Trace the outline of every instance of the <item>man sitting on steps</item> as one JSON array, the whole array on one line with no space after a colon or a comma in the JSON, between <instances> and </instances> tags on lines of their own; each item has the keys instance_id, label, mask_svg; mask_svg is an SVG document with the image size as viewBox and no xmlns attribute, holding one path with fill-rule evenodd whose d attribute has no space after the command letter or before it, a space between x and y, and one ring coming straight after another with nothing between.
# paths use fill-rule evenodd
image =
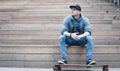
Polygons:
<instances>
[{"instance_id":1,"label":"man sitting on steps","mask_svg":"<svg viewBox=\"0 0 120 71\"><path fill-rule=\"evenodd\" d=\"M61 60L57 62L60 64L65 64L69 63L67 61L67 55L66 44L68 45L72 45L85 46L83 45L87 44L86 51L86 64L89 65L94 65L97 63L94 61L92 61L93 43L93 41L91 35L92 31L91 33L91 28L88 18L86 18L86 17L82 15L81 11L81 7L77 4L75 5L71 5L70 8L72 12L72 15L67 16L64 20L61 32L60 41L60 46Z\"/></svg>"}]
</instances>

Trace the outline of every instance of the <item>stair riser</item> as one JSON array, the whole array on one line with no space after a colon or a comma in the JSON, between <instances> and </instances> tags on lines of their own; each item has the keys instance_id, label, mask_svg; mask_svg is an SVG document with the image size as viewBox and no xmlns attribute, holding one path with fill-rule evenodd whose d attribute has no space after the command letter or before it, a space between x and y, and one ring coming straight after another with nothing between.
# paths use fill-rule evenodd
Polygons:
<instances>
[{"instance_id":1,"label":"stair riser","mask_svg":"<svg viewBox=\"0 0 120 71\"><path fill-rule=\"evenodd\" d=\"M44 30L43 32L42 30L0 30L0 36L3 37L5 36L6 37L6 36L20 36L21 35L21 36L27 35L27 36L39 36L42 37L44 35L44 36L55 36L56 35L56 36L59 36L60 35L60 30L50 30L48 31L48 30ZM96 34L99 34L100 37L100 34L102 35L104 35L104 34L113 34L114 35L116 33L116 34L119 34L119 29L116 29L116 30L114 29L114 30L110 29L109 30L99 29L99 30L97 30L93 28L92 32L94 34L96 33ZM107 37L110 37L110 35L107 36L105 36L107 38ZM104 27L105 27L105 24ZM99 34L99 33L101 33ZM100 26L99 27L100 27ZM101 26L102 27L102 26ZM50 32L50 33L49 32ZM107 33L106 33L107 32ZM103 37L103 36L102 37ZM117 36L116 36L117 37Z\"/></svg>"},{"instance_id":2,"label":"stair riser","mask_svg":"<svg viewBox=\"0 0 120 71\"><path fill-rule=\"evenodd\" d=\"M11 45L3 45L5 46L0 46L0 54L30 54L28 53L33 54L52 54L50 53L54 54L59 53L59 46L51 46L47 45L49 46L45 45L47 46L43 45L44 46L40 45L22 45L20 46L18 45L19 46L15 45L11 46L13 45L9 46ZM120 46L118 45L94 45L94 52L92 53L104 53L102 54L107 53L117 53L115 54L120 53ZM78 46L72 46L68 48L68 53L85 53L85 48Z\"/></svg>"},{"instance_id":3,"label":"stair riser","mask_svg":"<svg viewBox=\"0 0 120 71\"><path fill-rule=\"evenodd\" d=\"M48 40L43 40L37 41L39 40L33 41L29 40L31 41L22 41L18 40L14 41L10 40L11 41L6 40L1 42L0 41L0 45L58 45L59 43L59 41L55 41L51 40L52 41ZM120 45L120 41L112 40L114 41L110 40L112 41L106 40L94 40L94 44L97 45Z\"/></svg>"},{"instance_id":4,"label":"stair riser","mask_svg":"<svg viewBox=\"0 0 120 71\"><path fill-rule=\"evenodd\" d=\"M4 24L0 24L0 29L3 30L39 30L43 31L41 30L47 31L48 30L52 31L57 30L55 31L60 31L60 30L62 26L62 22L54 22L50 21L52 22L36 22L33 24L28 23L30 24L21 24L24 22L18 22L18 24L9 24L11 23L7 24L6 23ZM106 24L104 23L108 23L110 22L105 22L100 24L100 21L96 21L95 20L96 24L91 23L91 28L92 26L93 30L98 30L96 29L103 30L107 29L105 30L110 29L112 30L113 26L112 28L112 24ZM37 24L37 23L41 23L42 24ZM33 22L34 21L30 22L33 23ZM26 23L25 21L24 23Z\"/></svg>"},{"instance_id":5,"label":"stair riser","mask_svg":"<svg viewBox=\"0 0 120 71\"><path fill-rule=\"evenodd\" d=\"M52 68L57 62L56 61L52 62L39 62L35 61L37 62L33 61L34 62L30 61L31 62L27 61L29 62L25 61L0 61L0 67L19 67L24 68L22 67L33 68ZM119 62L96 62L100 65L107 64L110 66L108 67L114 67L119 68L120 64ZM74 63L77 64L75 63L80 64L82 63L85 64L85 62L81 61L83 62L68 62L70 63ZM111 64L112 64L112 65L111 66Z\"/></svg>"}]
</instances>

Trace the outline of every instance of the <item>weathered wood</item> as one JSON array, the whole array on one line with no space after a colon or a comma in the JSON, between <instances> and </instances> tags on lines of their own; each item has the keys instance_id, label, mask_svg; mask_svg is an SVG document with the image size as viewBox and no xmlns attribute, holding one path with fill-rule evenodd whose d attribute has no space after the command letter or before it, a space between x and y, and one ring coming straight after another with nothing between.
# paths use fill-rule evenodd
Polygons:
<instances>
[{"instance_id":1,"label":"weathered wood","mask_svg":"<svg viewBox=\"0 0 120 71\"><path fill-rule=\"evenodd\" d=\"M37 68L50 68L54 66L52 65L54 65L58 62L53 61L55 62L46 62L48 61L44 62L40 62L30 61L31 62L27 61L29 62L25 61L0 61L0 66L3 67L24 67ZM118 62L99 62L100 65L105 64L111 65L108 67L118 67L119 69L120 63ZM79 64L83 63L83 64L86 62L73 62L71 63L76 63L78 64L81 63Z\"/></svg>"},{"instance_id":2,"label":"weathered wood","mask_svg":"<svg viewBox=\"0 0 120 71\"><path fill-rule=\"evenodd\" d=\"M52 46L48 45L0 45L0 53L9 53L7 54L12 53L26 53L24 54L31 53L49 53L47 54L52 53L59 53L59 46L57 45L50 45ZM118 45L94 45L94 52L92 53L120 53L120 46ZM68 47L68 52L73 53L77 53L75 52L80 53L85 53L85 48L77 46L70 46L72 47Z\"/></svg>"},{"instance_id":3,"label":"weathered wood","mask_svg":"<svg viewBox=\"0 0 120 71\"><path fill-rule=\"evenodd\" d=\"M55 36L60 36L60 30L47 30L43 29L45 30L0 30L0 36L2 37L6 36L4 37L10 36L8 37L13 36L15 36L13 38L16 36L21 36L19 35L23 36L21 35L25 36L23 35L27 36L25 35L30 36L32 36L30 37L35 36L41 36L38 38L42 38L40 37L49 35L50 37L50 35ZM92 34L95 39L97 37L95 36L100 37L104 37L102 38L106 37L106 39L110 37L113 38L119 37L117 38L119 38L120 31L118 30L120 29L112 29L114 30L111 29L97 29L93 28L92 32L93 30ZM99 26L94 26L93 24L94 27L101 27L103 26L97 25ZM106 27L109 26L111 25L106 25Z\"/></svg>"},{"instance_id":4,"label":"weathered wood","mask_svg":"<svg viewBox=\"0 0 120 71\"><path fill-rule=\"evenodd\" d=\"M49 39L50 38L49 35L48 37L45 38L45 36L42 40L42 38L40 39L21 39L23 40L19 39L15 39L11 40L11 38L9 39L4 38L6 39L0 39L3 41L0 41L0 45L58 45L59 43L59 39L55 39L53 38ZM104 39L94 39L94 44L97 45L120 45L120 43L119 39L106 39L102 38ZM17 38L21 38L23 37L19 37ZM48 38L47 40L46 38L47 38Z\"/></svg>"},{"instance_id":5,"label":"weathered wood","mask_svg":"<svg viewBox=\"0 0 120 71\"><path fill-rule=\"evenodd\" d=\"M60 29L62 25L62 22L65 16L69 15L71 13L69 7L69 5L73 4L78 3L81 5L83 14L89 18L93 28L93 35L95 44L94 46L93 55L93 59L97 61L98 64L107 64L112 66L110 67L120 67L120 38L120 32L119 25L117 21L111 21L120 13L119 10L112 4L108 3L103 0L89 0L88 2L85 0L55 0L57 1L51 0L19 0L1 0L0 3L0 67L49 67L51 68L60 58L59 46L58 45L59 43ZM68 49L68 59L69 63L76 63L80 64L81 63L85 64L85 59L86 49L83 47L73 46L69 46Z\"/></svg>"},{"instance_id":6,"label":"weathered wood","mask_svg":"<svg viewBox=\"0 0 120 71\"><path fill-rule=\"evenodd\" d=\"M37 62L48 61L49 62L54 61L52 62L59 60L60 58L60 53L25 53L27 54L23 53L25 54L21 53L17 54L18 53L10 54L12 53L8 54L3 53L5 54L0 54L0 59L1 57L0 61L39 61ZM105 62L116 61L120 61L119 58L120 60L119 54L120 56L120 53L94 53L93 55L93 59L99 62L100 60L100 62L105 61L103 62L107 61ZM86 59L86 54L84 53L79 53L75 52L77 53L68 53L68 61L72 62L71 61L73 62L74 61L82 62L80 61L85 61Z\"/></svg>"}]
</instances>

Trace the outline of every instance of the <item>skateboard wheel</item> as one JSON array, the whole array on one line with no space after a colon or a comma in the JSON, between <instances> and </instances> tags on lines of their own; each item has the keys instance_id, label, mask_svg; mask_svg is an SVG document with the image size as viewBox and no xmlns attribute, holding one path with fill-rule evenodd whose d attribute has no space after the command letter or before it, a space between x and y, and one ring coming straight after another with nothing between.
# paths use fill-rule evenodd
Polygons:
<instances>
[{"instance_id":1,"label":"skateboard wheel","mask_svg":"<svg viewBox=\"0 0 120 71\"><path fill-rule=\"evenodd\" d=\"M53 66L53 71L61 71L61 66L60 65L57 65Z\"/></svg>"},{"instance_id":2,"label":"skateboard wheel","mask_svg":"<svg viewBox=\"0 0 120 71\"><path fill-rule=\"evenodd\" d=\"M103 67L103 71L110 71L108 69L108 65L104 65Z\"/></svg>"}]
</instances>

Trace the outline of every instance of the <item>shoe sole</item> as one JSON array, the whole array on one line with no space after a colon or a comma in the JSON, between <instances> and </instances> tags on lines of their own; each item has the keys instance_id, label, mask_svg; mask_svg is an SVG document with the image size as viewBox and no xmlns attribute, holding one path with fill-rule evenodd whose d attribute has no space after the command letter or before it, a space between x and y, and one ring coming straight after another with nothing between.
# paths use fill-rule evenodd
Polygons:
<instances>
[{"instance_id":1,"label":"shoe sole","mask_svg":"<svg viewBox=\"0 0 120 71\"><path fill-rule=\"evenodd\" d=\"M94 62L92 62L89 64L87 65L96 65L96 64L95 60Z\"/></svg>"}]
</instances>

